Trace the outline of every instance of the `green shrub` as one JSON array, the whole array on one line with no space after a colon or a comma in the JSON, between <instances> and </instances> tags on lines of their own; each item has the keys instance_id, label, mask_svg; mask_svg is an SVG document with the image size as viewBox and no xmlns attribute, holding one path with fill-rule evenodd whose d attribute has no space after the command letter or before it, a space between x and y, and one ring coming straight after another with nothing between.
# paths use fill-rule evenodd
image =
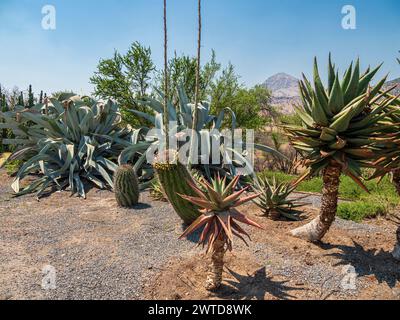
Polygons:
<instances>
[{"instance_id":1,"label":"green shrub","mask_svg":"<svg viewBox=\"0 0 400 320\"><path fill-rule=\"evenodd\" d=\"M14 161L10 161L5 164L4 167L6 170L7 174L11 176L12 175L16 174L19 170L23 163L23 161L19 160L12 160Z\"/></svg>"},{"instance_id":2,"label":"green shrub","mask_svg":"<svg viewBox=\"0 0 400 320\"><path fill-rule=\"evenodd\" d=\"M367 198L367 199L360 200L352 202L346 202L338 204L337 215L339 217L347 220L351 220L356 222L360 222L364 219L369 218L373 218L381 215L383 216L389 213L390 207L389 209L388 203L382 202L381 203Z\"/></svg>"},{"instance_id":3,"label":"green shrub","mask_svg":"<svg viewBox=\"0 0 400 320\"><path fill-rule=\"evenodd\" d=\"M340 218L359 222L366 218L370 218L382 215L386 215L391 212L394 208L400 204L400 200L393 185L387 176L379 183L375 180L365 182L365 184L370 191L370 195L361 189L352 179L346 176L342 176L339 191L339 196L343 199L353 200L353 202L343 202L339 204L337 213ZM321 177L315 177L301 183L296 190L302 192L306 192L321 193L323 185ZM271 178L275 177L278 182L286 182L293 181L298 177L278 172L271 172L265 171L259 175Z\"/></svg>"}]
</instances>

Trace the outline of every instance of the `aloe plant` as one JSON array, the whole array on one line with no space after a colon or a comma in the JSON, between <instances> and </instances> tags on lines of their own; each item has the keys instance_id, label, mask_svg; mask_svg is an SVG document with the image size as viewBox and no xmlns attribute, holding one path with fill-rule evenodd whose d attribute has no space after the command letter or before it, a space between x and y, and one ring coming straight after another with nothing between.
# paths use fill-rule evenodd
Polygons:
<instances>
[{"instance_id":1,"label":"aloe plant","mask_svg":"<svg viewBox=\"0 0 400 320\"><path fill-rule=\"evenodd\" d=\"M346 174L365 190L368 191L361 180L361 168L371 166L371 162L379 157L379 150L372 145L378 137L380 131L388 126L386 119L389 113L385 110L391 103L391 99L383 99L385 94L379 93L386 80L386 76L373 87L370 86L371 81L380 68L369 69L361 75L359 59L354 66L350 65L342 80L329 57L328 74L328 87L324 86L321 80L316 59L314 63L314 87L306 77L299 84L303 104L296 111L302 120L304 126L283 126L292 144L301 154L303 158L302 164L308 168L307 172L300 178L298 182L310 175L322 172L324 182L321 211L319 216L309 224L292 231L293 236L301 237L311 241L319 241L329 229L335 218L338 200L339 179L342 173Z\"/></svg>"},{"instance_id":2,"label":"aloe plant","mask_svg":"<svg viewBox=\"0 0 400 320\"><path fill-rule=\"evenodd\" d=\"M299 216L302 212L296 209L302 207L306 204L299 201L306 197L288 198L295 191L295 187L288 183L283 182L278 184L275 177L271 183L267 177L259 177L255 183L254 188L261 196L254 201L262 210L264 215L273 219L276 220L282 217L282 216L290 220L299 220Z\"/></svg>"},{"instance_id":3,"label":"aloe plant","mask_svg":"<svg viewBox=\"0 0 400 320\"><path fill-rule=\"evenodd\" d=\"M211 269L207 276L206 287L207 290L215 290L220 287L222 280L222 274L224 263L224 255L227 250L233 251L233 239L235 235L246 243L245 236L250 239L249 235L239 224L239 222L249 226L252 226L263 229L260 225L250 219L245 215L239 212L236 208L258 197L257 193L240 198L248 188L243 188L238 191L236 191L240 177L236 176L228 184L226 177L222 179L218 174L210 183L204 180L200 183L201 188L189 180L188 183L192 189L196 196L180 195L184 200L197 205L202 209L202 213L185 231L180 238L186 237L199 229L203 227L199 241L199 245L207 246L207 253L212 252L212 262Z\"/></svg>"},{"instance_id":4,"label":"aloe plant","mask_svg":"<svg viewBox=\"0 0 400 320\"><path fill-rule=\"evenodd\" d=\"M47 188L52 187L60 190L68 188L72 194L77 193L82 197L86 197L84 181L87 181L100 188L113 188L113 175L118 165L118 157L124 148L135 146L138 156L148 148L149 144L145 141L139 142L138 133L129 128L120 128L121 119L118 105L111 101L104 103L93 100L89 98L67 97L67 101L61 102L55 99L51 99L51 103L45 105L39 104L28 110L18 106L15 111L11 112L0 113L0 117L5 120L7 128L12 130L17 138L4 141L9 144L15 145L17 150L9 159L27 159L17 174L12 187L18 196L36 191L39 198ZM24 188L20 188L20 181L31 173L41 173L34 181ZM43 114L45 107L48 114Z\"/></svg>"}]
</instances>

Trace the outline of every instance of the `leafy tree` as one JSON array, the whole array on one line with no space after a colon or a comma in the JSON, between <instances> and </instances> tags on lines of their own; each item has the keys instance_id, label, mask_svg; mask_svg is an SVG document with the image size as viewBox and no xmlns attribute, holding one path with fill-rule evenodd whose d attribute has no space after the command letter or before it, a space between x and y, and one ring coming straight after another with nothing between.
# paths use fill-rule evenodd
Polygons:
<instances>
[{"instance_id":1,"label":"leafy tree","mask_svg":"<svg viewBox=\"0 0 400 320\"><path fill-rule=\"evenodd\" d=\"M177 89L180 84L183 84L189 99L189 100L194 102L195 94L197 61L196 57L191 57L187 55L178 56L175 52L175 56L168 62L169 94L169 99L175 104L178 100L178 96ZM221 68L220 64L216 62L216 55L214 51L212 51L212 55L210 60L200 69L199 89L200 93L199 100L206 100L211 92L211 85L217 73ZM164 93L164 71L160 71L156 80L157 86Z\"/></svg>"},{"instance_id":2,"label":"leafy tree","mask_svg":"<svg viewBox=\"0 0 400 320\"><path fill-rule=\"evenodd\" d=\"M114 99L121 105L124 118L127 122L136 125L140 125L144 123L126 110L130 109L135 109L141 111L146 111L145 108L137 103L136 99L145 99L149 94L149 89L151 82L151 77L156 68L151 57L151 49L143 46L138 42L134 42L131 46L127 53L123 55L115 51L113 58L101 60L97 66L97 70L94 75L90 80L95 86L95 95L101 98L106 99L110 98Z\"/></svg>"},{"instance_id":3,"label":"leafy tree","mask_svg":"<svg viewBox=\"0 0 400 320\"><path fill-rule=\"evenodd\" d=\"M43 102L43 91L41 91L39 97L39 103L42 104Z\"/></svg>"},{"instance_id":4,"label":"leafy tree","mask_svg":"<svg viewBox=\"0 0 400 320\"><path fill-rule=\"evenodd\" d=\"M28 107L30 108L34 106L34 95L32 89L32 85L29 85L28 92Z\"/></svg>"},{"instance_id":5,"label":"leafy tree","mask_svg":"<svg viewBox=\"0 0 400 320\"><path fill-rule=\"evenodd\" d=\"M270 97L270 92L266 89L260 86L255 87L247 90L239 81L239 77L236 73L232 64L229 64L222 72L219 78L212 84L211 95L211 106L213 113L218 113L228 107L234 111L236 115L237 126L242 128L253 129L258 129L264 126L268 122L268 117L264 116L263 112L272 108L269 103Z\"/></svg>"},{"instance_id":6,"label":"leafy tree","mask_svg":"<svg viewBox=\"0 0 400 320\"><path fill-rule=\"evenodd\" d=\"M23 106L25 105L24 100L23 92L21 90L18 100L18 105Z\"/></svg>"}]
</instances>

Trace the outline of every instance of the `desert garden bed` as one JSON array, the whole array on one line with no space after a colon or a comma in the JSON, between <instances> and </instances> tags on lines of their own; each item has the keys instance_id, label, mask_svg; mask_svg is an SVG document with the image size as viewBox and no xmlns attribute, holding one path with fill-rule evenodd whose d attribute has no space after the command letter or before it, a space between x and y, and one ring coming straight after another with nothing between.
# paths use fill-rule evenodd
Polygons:
<instances>
[{"instance_id":1,"label":"desert garden bed","mask_svg":"<svg viewBox=\"0 0 400 320\"><path fill-rule=\"evenodd\" d=\"M321 244L316 245L291 237L288 231L305 222L274 221L258 216L259 210L251 204L244 210L266 229L253 231L249 249L239 241L235 242L236 252L227 254L223 285L219 293L209 293L204 288L204 281L209 262L200 249L194 250L196 239L177 240L183 229L179 218L168 203L155 201L150 198L147 192L142 193L141 204L132 209L120 209L115 206L114 195L109 191L90 190L87 200L69 196L67 192L57 193L38 202L34 196L12 197L9 177L1 170L0 202L0 299L270 299L400 299L400 267L390 254L395 242L395 224L381 218L359 223L338 219ZM49 264L56 269L56 290L42 290L43 268ZM343 290L342 285L348 265L354 266L357 275L354 290ZM313 207L306 207L303 217L308 220L318 212Z\"/></svg>"}]
</instances>

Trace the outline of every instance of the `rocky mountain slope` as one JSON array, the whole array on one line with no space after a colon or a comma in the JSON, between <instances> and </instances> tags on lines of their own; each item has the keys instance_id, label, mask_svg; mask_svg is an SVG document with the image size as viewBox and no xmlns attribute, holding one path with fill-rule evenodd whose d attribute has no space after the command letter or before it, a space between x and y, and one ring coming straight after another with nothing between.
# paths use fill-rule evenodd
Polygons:
<instances>
[{"instance_id":1,"label":"rocky mountain slope","mask_svg":"<svg viewBox=\"0 0 400 320\"><path fill-rule=\"evenodd\" d=\"M395 86L395 85L397 86L392 92L393 95L399 95L400 93L400 78L399 78L389 81L385 84L385 88L389 88Z\"/></svg>"},{"instance_id":2,"label":"rocky mountain slope","mask_svg":"<svg viewBox=\"0 0 400 320\"><path fill-rule=\"evenodd\" d=\"M285 73L279 73L272 76L266 80L262 85L269 89L272 93L272 104L277 107L281 112L285 114L289 114L294 112L293 105L299 104L301 101L298 86L298 79L292 76ZM400 78L386 82L385 88L389 88L396 85L398 86L392 91L392 94L396 95L400 94Z\"/></svg>"},{"instance_id":3,"label":"rocky mountain slope","mask_svg":"<svg viewBox=\"0 0 400 320\"><path fill-rule=\"evenodd\" d=\"M266 80L262 85L269 89L272 93L272 104L280 108L283 113L289 114L293 112L293 104L296 104L300 102L298 87L298 79L290 75L283 73L279 73L272 76Z\"/></svg>"}]
</instances>

